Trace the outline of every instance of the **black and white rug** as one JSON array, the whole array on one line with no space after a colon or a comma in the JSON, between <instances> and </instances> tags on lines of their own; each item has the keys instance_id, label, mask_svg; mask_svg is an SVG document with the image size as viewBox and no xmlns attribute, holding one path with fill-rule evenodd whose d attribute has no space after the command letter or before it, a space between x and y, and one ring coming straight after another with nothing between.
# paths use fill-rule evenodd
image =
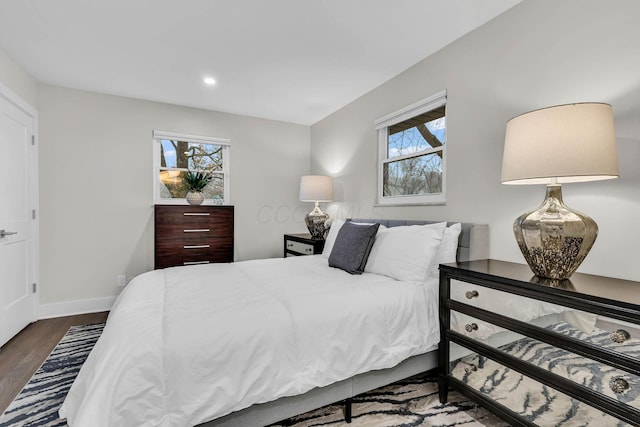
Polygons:
<instances>
[{"instance_id":1,"label":"black and white rug","mask_svg":"<svg viewBox=\"0 0 640 427\"><path fill-rule=\"evenodd\" d=\"M100 324L73 326L69 330L37 371L0 418L0 427L17 426L40 426L44 427L67 426L66 422L58 418L58 411L82 365L102 332L104 324Z\"/></svg>"},{"instance_id":2,"label":"black and white rug","mask_svg":"<svg viewBox=\"0 0 640 427\"><path fill-rule=\"evenodd\" d=\"M440 405L435 377L428 374L389 385L353 398L352 427L477 426L503 426L507 424L453 392L449 392L449 403ZM464 372L464 367L470 364L479 365L476 355L471 355L460 360L453 368L454 375L519 413L538 425L622 426L622 423L579 402L562 398L555 390L534 382L528 385L527 378L490 360L486 360L479 371ZM0 427L17 426L36 426L43 427L66 426L65 421L58 418L58 410L81 367L102 332L104 324L73 326L63 338L40 368L0 418ZM501 350L605 394L612 394L607 385L611 378L620 374L614 369L528 338L524 338L501 347ZM606 331L598 331L588 336L562 322L548 327L557 333L564 334L640 359L640 342L634 338L619 345L611 341ZM342 405L330 405L273 425L272 427L301 427L344 426ZM636 407L640 406L640 378L629 377L631 388L623 394L609 396Z\"/></svg>"},{"instance_id":3,"label":"black and white rug","mask_svg":"<svg viewBox=\"0 0 640 427\"><path fill-rule=\"evenodd\" d=\"M456 393L449 393L449 403L445 405L439 404L436 377L425 376L399 382L370 392L354 398L352 410L353 420L351 424L344 423L342 405L332 405L300 415L276 426L314 427L327 426L379 427L458 426L486 426L503 425L498 419L472 404ZM0 418L0 427L36 427L62 427L67 425L65 421L58 418L58 410L79 371L102 331L104 324L74 326L70 329L40 368Z\"/></svg>"},{"instance_id":4,"label":"black and white rug","mask_svg":"<svg viewBox=\"0 0 640 427\"><path fill-rule=\"evenodd\" d=\"M472 403L456 392L449 392L448 403L443 405L439 401L436 377L425 375L398 382L360 395L353 399L352 414L352 422L348 424L344 422L342 405L331 405L292 418L283 422L275 424L269 427L318 427L322 426L381 427L453 426L488 427L509 426L498 418Z\"/></svg>"}]
</instances>

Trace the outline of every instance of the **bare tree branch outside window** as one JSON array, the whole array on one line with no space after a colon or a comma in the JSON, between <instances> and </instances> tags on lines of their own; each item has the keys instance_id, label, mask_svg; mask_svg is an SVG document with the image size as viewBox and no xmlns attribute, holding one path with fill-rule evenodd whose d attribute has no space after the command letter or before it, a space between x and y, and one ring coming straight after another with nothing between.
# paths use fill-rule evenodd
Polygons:
<instances>
[{"instance_id":1,"label":"bare tree branch outside window","mask_svg":"<svg viewBox=\"0 0 640 427\"><path fill-rule=\"evenodd\" d=\"M387 157L389 161L383 164L383 196L417 195L438 193L442 192L443 150L445 139L446 120L443 107L441 115L436 111L427 113L392 126L388 128L387 151ZM425 118L431 119L425 123ZM433 119L435 113L438 115Z\"/></svg>"}]
</instances>

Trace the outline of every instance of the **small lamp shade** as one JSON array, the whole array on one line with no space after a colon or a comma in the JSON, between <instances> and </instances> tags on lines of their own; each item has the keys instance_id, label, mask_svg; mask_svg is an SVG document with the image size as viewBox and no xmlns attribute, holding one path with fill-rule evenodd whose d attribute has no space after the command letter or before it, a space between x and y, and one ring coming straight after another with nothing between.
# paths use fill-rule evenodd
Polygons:
<instances>
[{"instance_id":1,"label":"small lamp shade","mask_svg":"<svg viewBox=\"0 0 640 427\"><path fill-rule=\"evenodd\" d=\"M619 177L614 124L611 105L600 103L577 103L546 108L523 114L512 119L507 123L503 159L501 183L506 184L547 184L552 182L563 183L610 179Z\"/></svg>"},{"instance_id":2,"label":"small lamp shade","mask_svg":"<svg viewBox=\"0 0 640 427\"><path fill-rule=\"evenodd\" d=\"M333 189L332 178L329 176L311 175L301 176L299 198L301 201L316 202L329 202L333 200Z\"/></svg>"}]
</instances>

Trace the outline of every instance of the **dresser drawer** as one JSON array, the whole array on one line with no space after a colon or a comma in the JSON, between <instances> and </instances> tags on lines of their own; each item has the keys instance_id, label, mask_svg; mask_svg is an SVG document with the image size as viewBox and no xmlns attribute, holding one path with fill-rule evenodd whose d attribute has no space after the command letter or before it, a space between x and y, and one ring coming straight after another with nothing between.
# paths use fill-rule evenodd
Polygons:
<instances>
[{"instance_id":1,"label":"dresser drawer","mask_svg":"<svg viewBox=\"0 0 640 427\"><path fill-rule=\"evenodd\" d=\"M516 370L506 367L490 358L473 353L451 364L451 377L488 399L505 407L519 417L540 426L576 425L597 427L608 426L625 426L630 425L558 390L531 378ZM635 403L627 402L629 394L620 394L613 398L622 405L635 405ZM451 352L462 352L457 344L451 342ZM526 347L517 348L519 352L528 351ZM580 372L582 365L576 365L575 371Z\"/></svg>"},{"instance_id":2,"label":"dresser drawer","mask_svg":"<svg viewBox=\"0 0 640 427\"><path fill-rule=\"evenodd\" d=\"M233 211L232 206L206 206L202 205L198 206L180 205L156 205L156 220L160 222L175 223L181 223L187 220L206 220L213 217L223 217Z\"/></svg>"},{"instance_id":3,"label":"dresser drawer","mask_svg":"<svg viewBox=\"0 0 640 427\"><path fill-rule=\"evenodd\" d=\"M623 324L603 316L517 295L515 295L474 284L451 280L451 299L472 306L541 327L545 327L560 322L567 322L567 328L548 329L547 333L577 340L608 352L617 353L621 356L635 359L640 367L640 334L636 325ZM467 314L452 310L450 314L450 324L452 330L475 339L486 340L507 330L488 321L476 319ZM596 322L607 329L596 328Z\"/></svg>"},{"instance_id":4,"label":"dresser drawer","mask_svg":"<svg viewBox=\"0 0 640 427\"><path fill-rule=\"evenodd\" d=\"M156 210L155 223L157 238L167 238L190 233L211 233L214 235L228 235L232 234L233 220L233 209L227 206L201 207L166 206Z\"/></svg>"},{"instance_id":5,"label":"dresser drawer","mask_svg":"<svg viewBox=\"0 0 640 427\"><path fill-rule=\"evenodd\" d=\"M156 256L156 268L163 268L183 265L212 263L229 262L233 262L233 245L222 245L208 246L210 245L176 246L171 246L158 246Z\"/></svg>"},{"instance_id":6,"label":"dresser drawer","mask_svg":"<svg viewBox=\"0 0 640 427\"><path fill-rule=\"evenodd\" d=\"M505 330L481 341L482 343L547 371L609 397L636 407L640 407L640 377L634 374L597 360L590 356L578 354L569 350L511 331ZM595 328L587 334L563 320L558 320L555 315L540 317L532 322L545 329L545 336L553 334L568 336L581 342L593 344L596 348L605 351L617 351L637 361L640 368L640 341L632 338L623 343L614 343L610 338L608 331ZM467 322L463 329L467 336L471 337L476 333L492 326L490 322L474 318L466 315ZM451 328L456 332L461 333L461 331ZM455 353L451 357L459 357Z\"/></svg>"},{"instance_id":7,"label":"dresser drawer","mask_svg":"<svg viewBox=\"0 0 640 427\"><path fill-rule=\"evenodd\" d=\"M568 310L567 308L554 304L504 292L479 285L455 280L451 280L451 299L469 305L506 316L513 318L517 320L528 321L543 316L555 313L561 313ZM592 320L595 322L595 315Z\"/></svg>"},{"instance_id":8,"label":"dresser drawer","mask_svg":"<svg viewBox=\"0 0 640 427\"><path fill-rule=\"evenodd\" d=\"M227 254L232 254L233 246L231 239L217 238L219 239L211 239L207 241L189 242L181 242L169 240L164 240L157 242L156 249L161 255L174 254L201 254L204 256L211 256L211 254L216 253L225 254L225 262L229 262Z\"/></svg>"},{"instance_id":9,"label":"dresser drawer","mask_svg":"<svg viewBox=\"0 0 640 427\"><path fill-rule=\"evenodd\" d=\"M536 319L554 314L559 316L568 310L567 308L554 304L504 292L479 285L455 280L451 280L451 300L495 313L525 322L532 322ZM471 333L466 331L464 325L470 323L468 316L458 312L451 312L451 323L452 329L475 338L485 339L504 330L498 326L483 322L478 323L478 328ZM594 324L596 316L590 316Z\"/></svg>"},{"instance_id":10,"label":"dresser drawer","mask_svg":"<svg viewBox=\"0 0 640 427\"><path fill-rule=\"evenodd\" d=\"M476 318L470 315L452 310L450 314L451 320L451 330L474 339L486 341L494 339L496 336L500 336L509 331L508 329L496 325L488 321ZM526 321L528 324L538 326L543 328L555 323L562 321L566 318L563 315L554 313L537 317Z\"/></svg>"},{"instance_id":11,"label":"dresser drawer","mask_svg":"<svg viewBox=\"0 0 640 427\"><path fill-rule=\"evenodd\" d=\"M157 241L167 241L190 242L206 242L211 241L214 239L227 239L231 237L225 228L219 227L203 225L196 227L181 225L168 227L169 226L161 226L156 227L156 231L158 234L156 238Z\"/></svg>"}]
</instances>

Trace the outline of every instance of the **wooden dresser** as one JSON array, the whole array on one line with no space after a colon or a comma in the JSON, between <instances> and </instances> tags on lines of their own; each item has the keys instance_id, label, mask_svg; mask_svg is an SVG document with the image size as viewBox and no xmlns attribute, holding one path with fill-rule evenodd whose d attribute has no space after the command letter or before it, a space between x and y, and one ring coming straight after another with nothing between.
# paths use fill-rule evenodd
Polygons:
<instances>
[{"instance_id":1,"label":"wooden dresser","mask_svg":"<svg viewBox=\"0 0 640 427\"><path fill-rule=\"evenodd\" d=\"M155 269L177 266L223 262L232 262L234 254L234 206L225 206L155 205Z\"/></svg>"}]
</instances>

